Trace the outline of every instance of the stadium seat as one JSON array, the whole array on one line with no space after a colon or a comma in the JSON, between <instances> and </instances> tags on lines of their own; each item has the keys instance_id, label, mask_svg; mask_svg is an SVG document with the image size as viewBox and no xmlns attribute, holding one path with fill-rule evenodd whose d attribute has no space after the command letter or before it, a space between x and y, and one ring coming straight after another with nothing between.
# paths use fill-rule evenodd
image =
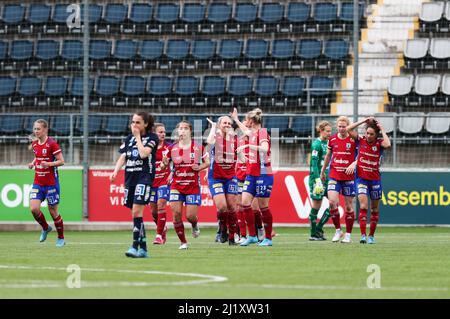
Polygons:
<instances>
[{"instance_id":1,"label":"stadium seat","mask_svg":"<svg viewBox=\"0 0 450 319\"><path fill-rule=\"evenodd\" d=\"M151 76L148 81L148 91L151 100L143 102L143 105L155 106L158 105L168 105L168 98L172 93L172 78L165 76Z\"/></svg>"},{"instance_id":2,"label":"stadium seat","mask_svg":"<svg viewBox=\"0 0 450 319\"><path fill-rule=\"evenodd\" d=\"M16 89L17 79L12 77L1 76L0 79L0 105L2 106L9 105L11 101L10 99L13 94L14 94Z\"/></svg>"},{"instance_id":3,"label":"stadium seat","mask_svg":"<svg viewBox=\"0 0 450 319\"><path fill-rule=\"evenodd\" d=\"M248 39L246 48L245 53L246 63L239 65L239 69L264 68L265 62L268 57L269 44L269 40L259 39Z\"/></svg>"},{"instance_id":4,"label":"stadium seat","mask_svg":"<svg viewBox=\"0 0 450 319\"><path fill-rule=\"evenodd\" d=\"M32 41L24 40L16 40L11 43L11 48L10 57L15 61L25 61L25 62L30 60L33 54L33 43Z\"/></svg>"},{"instance_id":5,"label":"stadium seat","mask_svg":"<svg viewBox=\"0 0 450 319\"><path fill-rule=\"evenodd\" d=\"M98 76L97 80L95 92L96 94L95 98L91 98L91 105L96 106L102 106L107 105L111 106L115 105L116 97L119 91L119 86L120 82L118 77L112 76Z\"/></svg>"},{"instance_id":6,"label":"stadium seat","mask_svg":"<svg viewBox=\"0 0 450 319\"><path fill-rule=\"evenodd\" d=\"M71 119L70 115L58 115L51 118L50 133L50 134L59 136L57 135L69 136L71 132L71 125L75 130L75 118L73 115L72 119L72 126L71 124Z\"/></svg>"},{"instance_id":7,"label":"stadium seat","mask_svg":"<svg viewBox=\"0 0 450 319\"><path fill-rule=\"evenodd\" d=\"M344 40L328 40L324 42L324 55L327 60L325 68L329 70L335 70L344 71L349 61L349 43ZM320 62L319 64L319 70L321 67Z\"/></svg>"},{"instance_id":8,"label":"stadium seat","mask_svg":"<svg viewBox=\"0 0 450 319\"><path fill-rule=\"evenodd\" d=\"M450 39L446 38L432 38L431 40L429 52L433 60L433 68L437 70L448 69L450 68Z\"/></svg>"},{"instance_id":9,"label":"stadium seat","mask_svg":"<svg viewBox=\"0 0 450 319\"><path fill-rule=\"evenodd\" d=\"M262 3L260 8L259 21L258 25L254 28L254 32L264 32L262 33L271 32L279 32L280 28L279 22L282 22L283 17L284 13L284 6L280 3Z\"/></svg>"},{"instance_id":10,"label":"stadium seat","mask_svg":"<svg viewBox=\"0 0 450 319\"><path fill-rule=\"evenodd\" d=\"M68 78L60 76L50 76L45 79L44 84L44 94L46 98L46 106L63 106L63 98L67 93L68 82Z\"/></svg>"},{"instance_id":11,"label":"stadium seat","mask_svg":"<svg viewBox=\"0 0 450 319\"><path fill-rule=\"evenodd\" d=\"M245 33L252 32L253 27L252 23L256 22L257 14L257 8L256 4L250 2L246 2L242 3L236 2L235 9L233 19L233 24L229 26L228 32L237 33Z\"/></svg>"},{"instance_id":12,"label":"stadium seat","mask_svg":"<svg viewBox=\"0 0 450 319\"><path fill-rule=\"evenodd\" d=\"M129 132L130 118L129 116L125 115L110 115L105 117L104 122L104 128L103 130L106 134L111 135L125 135Z\"/></svg>"},{"instance_id":13,"label":"stadium seat","mask_svg":"<svg viewBox=\"0 0 450 319\"><path fill-rule=\"evenodd\" d=\"M158 29L158 33L171 33L175 32L175 24L178 20L179 16L179 5L176 3L158 3L156 8L155 19L159 24Z\"/></svg>"},{"instance_id":14,"label":"stadium seat","mask_svg":"<svg viewBox=\"0 0 450 319\"><path fill-rule=\"evenodd\" d=\"M18 115L10 115L6 116L1 116L0 119L0 133L6 135L12 135L19 134L23 133L23 129L24 119L22 116Z\"/></svg>"},{"instance_id":15,"label":"stadium seat","mask_svg":"<svg viewBox=\"0 0 450 319\"><path fill-rule=\"evenodd\" d=\"M33 126L35 121L39 119L42 119L48 122L49 124L49 117L46 115L33 115L29 116L25 116L24 119L23 126L23 130L25 134L32 134L33 132Z\"/></svg>"},{"instance_id":16,"label":"stadium seat","mask_svg":"<svg viewBox=\"0 0 450 319\"><path fill-rule=\"evenodd\" d=\"M311 106L319 106L320 109L324 105L329 105L330 99L335 94L333 90L334 86L334 79L330 77L322 76L312 76L310 79L310 84Z\"/></svg>"},{"instance_id":17,"label":"stadium seat","mask_svg":"<svg viewBox=\"0 0 450 319\"><path fill-rule=\"evenodd\" d=\"M153 5L149 3L132 3L131 6L129 18L129 23L124 24L122 32L129 34L143 34L149 31L149 24L151 23L153 14Z\"/></svg>"},{"instance_id":18,"label":"stadium seat","mask_svg":"<svg viewBox=\"0 0 450 319\"><path fill-rule=\"evenodd\" d=\"M177 29L177 32L181 31L190 33L195 32L201 32L201 24L205 19L205 11L206 9L204 4L198 3L184 3L182 17L181 15L181 20L184 24L182 29Z\"/></svg>"},{"instance_id":19,"label":"stadium seat","mask_svg":"<svg viewBox=\"0 0 450 319\"><path fill-rule=\"evenodd\" d=\"M444 74L442 78L441 89L441 91L443 95L443 104L444 106L448 106L450 102L449 100L450 96L450 74ZM436 104L440 105L441 104L440 101Z\"/></svg>"},{"instance_id":20,"label":"stadium seat","mask_svg":"<svg viewBox=\"0 0 450 319\"><path fill-rule=\"evenodd\" d=\"M70 82L68 88L68 95L64 100L64 105L67 106L77 106L82 105L83 97L83 88L84 84L82 76L76 76L78 77L73 77ZM88 91L89 95L91 95L93 91L94 85L94 79L90 78L88 82Z\"/></svg>"},{"instance_id":21,"label":"stadium seat","mask_svg":"<svg viewBox=\"0 0 450 319\"><path fill-rule=\"evenodd\" d=\"M313 135L312 134L313 126L312 117L310 116L294 116L292 120L291 129L293 133L294 136L299 136L304 137Z\"/></svg>"},{"instance_id":22,"label":"stadium seat","mask_svg":"<svg viewBox=\"0 0 450 319\"><path fill-rule=\"evenodd\" d=\"M243 40L237 40L225 39L221 41L218 55L222 60L220 64L212 67L215 68L219 68L224 69L233 68L237 68L238 62L242 54L243 44Z\"/></svg>"},{"instance_id":23,"label":"stadium seat","mask_svg":"<svg viewBox=\"0 0 450 319\"><path fill-rule=\"evenodd\" d=\"M313 17L316 24L315 29L308 29L308 31L325 32L333 32L335 25L333 25L337 20L337 10L338 8L336 3L326 2L320 2L314 4L314 15Z\"/></svg>"},{"instance_id":24,"label":"stadium seat","mask_svg":"<svg viewBox=\"0 0 450 319\"><path fill-rule=\"evenodd\" d=\"M204 31L214 33L222 33L226 31L226 27L228 22L230 22L232 13L232 5L225 3L217 3L211 2L208 7L208 11L207 18L208 26L204 26Z\"/></svg>"},{"instance_id":25,"label":"stadium seat","mask_svg":"<svg viewBox=\"0 0 450 319\"><path fill-rule=\"evenodd\" d=\"M88 118L88 135L90 136L98 134L102 132L103 130L103 124L105 120L105 116L99 115L92 115L90 114ZM75 119L75 132L78 136L83 134L83 117L81 116L76 116Z\"/></svg>"},{"instance_id":26,"label":"stadium seat","mask_svg":"<svg viewBox=\"0 0 450 319\"><path fill-rule=\"evenodd\" d=\"M186 120L190 122L192 124L193 128L193 132L194 134L198 132L203 133L208 127L209 122L206 120L206 116L200 116L190 115L186 117Z\"/></svg>"},{"instance_id":27,"label":"stadium seat","mask_svg":"<svg viewBox=\"0 0 450 319\"><path fill-rule=\"evenodd\" d=\"M385 131L385 133L389 134L391 133L395 130L397 126L396 121L396 117L394 117L398 114L394 112L385 112L381 113L375 113L374 116L381 124L383 127Z\"/></svg>"},{"instance_id":28,"label":"stadium seat","mask_svg":"<svg viewBox=\"0 0 450 319\"><path fill-rule=\"evenodd\" d=\"M281 88L282 101L279 103L284 106L289 106L298 107L302 106L302 100L304 96L304 90L306 87L306 79L300 76L285 76L282 83Z\"/></svg>"},{"instance_id":29,"label":"stadium seat","mask_svg":"<svg viewBox=\"0 0 450 319\"><path fill-rule=\"evenodd\" d=\"M124 23L127 17L128 11L128 4L110 3L106 4L105 11L104 21L108 24L119 24Z\"/></svg>"},{"instance_id":30,"label":"stadium seat","mask_svg":"<svg viewBox=\"0 0 450 319\"><path fill-rule=\"evenodd\" d=\"M103 5L92 3L90 3L88 8L89 14L89 24L97 24L101 21L103 14ZM84 4L80 4L80 18L82 24L84 21Z\"/></svg>"},{"instance_id":31,"label":"stadium seat","mask_svg":"<svg viewBox=\"0 0 450 319\"><path fill-rule=\"evenodd\" d=\"M69 17L72 13L66 11L70 3L56 3L53 10L53 14L51 17L51 23L45 24L43 28L43 32L49 34L66 34L69 32L69 28L67 26L67 21ZM82 11L80 11L80 18L83 16Z\"/></svg>"},{"instance_id":32,"label":"stadium seat","mask_svg":"<svg viewBox=\"0 0 450 319\"><path fill-rule=\"evenodd\" d=\"M146 85L144 77L139 76L126 76L122 79L122 83L120 92L125 96L124 100L116 101L116 105L119 106L123 105L126 106L133 105L131 106L141 105L142 101L142 98L145 94Z\"/></svg>"},{"instance_id":33,"label":"stadium seat","mask_svg":"<svg viewBox=\"0 0 450 319\"><path fill-rule=\"evenodd\" d=\"M406 69L423 69L428 68L428 62L426 65L427 59L427 54L429 47L431 41L427 38L419 38L415 39L411 39L407 40L404 51L404 55L405 65ZM431 68L434 66L431 64Z\"/></svg>"},{"instance_id":34,"label":"stadium seat","mask_svg":"<svg viewBox=\"0 0 450 319\"><path fill-rule=\"evenodd\" d=\"M445 3L441 1L437 2L426 2L422 3L422 5L419 17L420 27L420 32L424 33L435 32L440 32L440 26L445 7Z\"/></svg>"},{"instance_id":35,"label":"stadium seat","mask_svg":"<svg viewBox=\"0 0 450 319\"><path fill-rule=\"evenodd\" d=\"M172 39L167 41L166 54L166 55L169 60L169 68L174 67L178 68L179 67L184 66L184 61L182 60L186 59L189 53L189 42L186 40L179 40Z\"/></svg>"},{"instance_id":36,"label":"stadium seat","mask_svg":"<svg viewBox=\"0 0 450 319\"><path fill-rule=\"evenodd\" d=\"M34 97L38 95L41 91L41 79L35 76L28 76L20 78L18 92L20 96L27 97Z\"/></svg>"},{"instance_id":37,"label":"stadium seat","mask_svg":"<svg viewBox=\"0 0 450 319\"><path fill-rule=\"evenodd\" d=\"M96 69L101 68L105 69L107 65L105 61L111 57L111 53L112 43L106 40L91 40L89 48L89 56L91 67L94 71Z\"/></svg>"},{"instance_id":38,"label":"stadium seat","mask_svg":"<svg viewBox=\"0 0 450 319\"><path fill-rule=\"evenodd\" d=\"M164 48L164 42L159 40L143 40L140 55L140 59L142 63L142 69L155 69L159 68L160 62L160 58L162 57Z\"/></svg>"},{"instance_id":39,"label":"stadium seat","mask_svg":"<svg viewBox=\"0 0 450 319\"><path fill-rule=\"evenodd\" d=\"M227 91L231 98L232 99L226 104L235 105L247 104L248 100L248 96L252 91L252 78L245 76L230 76L229 79L228 87Z\"/></svg>"},{"instance_id":40,"label":"stadium seat","mask_svg":"<svg viewBox=\"0 0 450 319\"><path fill-rule=\"evenodd\" d=\"M216 96L223 95L225 91L225 78L224 78L220 76L205 76L203 80L203 86L202 93L206 96Z\"/></svg>"},{"instance_id":41,"label":"stadium seat","mask_svg":"<svg viewBox=\"0 0 450 319\"><path fill-rule=\"evenodd\" d=\"M278 129L278 132L279 136L280 136L289 129L289 116L275 116L269 115L271 116L265 116L263 122L263 127L267 128L268 131L271 136L272 138L273 136L273 129Z\"/></svg>"},{"instance_id":42,"label":"stadium seat","mask_svg":"<svg viewBox=\"0 0 450 319\"><path fill-rule=\"evenodd\" d=\"M4 64L8 57L8 42L0 40L0 70L4 68Z\"/></svg>"},{"instance_id":43,"label":"stadium seat","mask_svg":"<svg viewBox=\"0 0 450 319\"><path fill-rule=\"evenodd\" d=\"M25 15L25 6L24 6L20 4L7 4L3 7L3 11L2 22L6 24L9 28L23 24ZM12 33L16 32L16 30L15 29Z\"/></svg>"},{"instance_id":44,"label":"stadium seat","mask_svg":"<svg viewBox=\"0 0 450 319\"><path fill-rule=\"evenodd\" d=\"M38 65L30 66L30 70L34 68L42 70L49 70L53 68L52 66L55 60L59 58L59 52L60 42L55 40L38 40L36 46L35 59L36 57Z\"/></svg>"},{"instance_id":45,"label":"stadium seat","mask_svg":"<svg viewBox=\"0 0 450 319\"><path fill-rule=\"evenodd\" d=\"M286 22L282 24L280 31L287 33L297 33L306 32L306 27L308 22L310 18L311 10L311 6L309 3L301 2L289 2L287 6L286 17Z\"/></svg>"},{"instance_id":46,"label":"stadium seat","mask_svg":"<svg viewBox=\"0 0 450 319\"><path fill-rule=\"evenodd\" d=\"M421 132L423 128L424 121L425 115L423 112L404 112L400 114L399 123L399 131L404 134L417 134Z\"/></svg>"},{"instance_id":47,"label":"stadium seat","mask_svg":"<svg viewBox=\"0 0 450 319\"><path fill-rule=\"evenodd\" d=\"M388 89L389 101L392 106L402 106L408 103L409 99L409 95L412 89L414 78L414 76L410 75L403 75L399 76L392 76L390 80Z\"/></svg>"},{"instance_id":48,"label":"stadium seat","mask_svg":"<svg viewBox=\"0 0 450 319\"><path fill-rule=\"evenodd\" d=\"M169 136L173 139L174 134L172 134L176 128L177 124L183 120L183 117L181 116L159 116L161 117L157 117L157 122L160 122L164 124L165 126L167 136Z\"/></svg>"},{"instance_id":49,"label":"stadium seat","mask_svg":"<svg viewBox=\"0 0 450 319\"><path fill-rule=\"evenodd\" d=\"M199 90L199 78L192 76L180 76L176 78L175 85L175 93L178 97L176 101L168 104L181 106L186 105L194 105L194 96L198 94Z\"/></svg>"},{"instance_id":50,"label":"stadium seat","mask_svg":"<svg viewBox=\"0 0 450 319\"><path fill-rule=\"evenodd\" d=\"M279 92L279 79L273 76L260 76L256 79L255 90L257 100L256 105L253 105L250 101L249 106L272 106L275 104L275 98Z\"/></svg>"},{"instance_id":51,"label":"stadium seat","mask_svg":"<svg viewBox=\"0 0 450 319\"><path fill-rule=\"evenodd\" d=\"M293 58L295 49L295 45L293 41L288 39L277 39L272 42L271 58L272 57L271 61L266 63L265 68L286 69L289 67L292 62L291 59Z\"/></svg>"},{"instance_id":52,"label":"stadium seat","mask_svg":"<svg viewBox=\"0 0 450 319\"><path fill-rule=\"evenodd\" d=\"M63 43L61 56L63 60L70 60L72 61L77 60L81 60L83 56L83 44L81 40L64 40Z\"/></svg>"},{"instance_id":53,"label":"stadium seat","mask_svg":"<svg viewBox=\"0 0 450 319\"><path fill-rule=\"evenodd\" d=\"M353 1L349 2L342 2L341 5L339 18L339 22L342 23L342 30L343 32L348 31L352 31L354 15ZM358 15L360 28L363 24L365 8L365 4L361 2L358 5Z\"/></svg>"},{"instance_id":54,"label":"stadium seat","mask_svg":"<svg viewBox=\"0 0 450 319\"><path fill-rule=\"evenodd\" d=\"M43 29L44 25L50 24L50 21L52 6L45 4L35 3L31 3L28 10L28 14L27 23L23 25L21 33L27 33L31 34L36 33L41 33Z\"/></svg>"},{"instance_id":55,"label":"stadium seat","mask_svg":"<svg viewBox=\"0 0 450 319\"><path fill-rule=\"evenodd\" d=\"M194 60L194 69L205 69L211 67L211 61L214 57L216 52L216 48L217 42L212 40L194 40L191 44L191 53ZM189 68L189 66L186 67Z\"/></svg>"},{"instance_id":56,"label":"stadium seat","mask_svg":"<svg viewBox=\"0 0 450 319\"><path fill-rule=\"evenodd\" d=\"M315 39L304 39L297 42L296 54L299 59L299 64L293 65L292 66L293 69L315 70L318 69L318 64L320 60L322 51L322 41Z\"/></svg>"},{"instance_id":57,"label":"stadium seat","mask_svg":"<svg viewBox=\"0 0 450 319\"><path fill-rule=\"evenodd\" d=\"M409 105L411 106L418 105L416 106L429 105L435 105L435 96L438 92L441 80L441 76L434 74L425 74L415 76L415 81L414 88L415 96L409 100Z\"/></svg>"},{"instance_id":58,"label":"stadium seat","mask_svg":"<svg viewBox=\"0 0 450 319\"><path fill-rule=\"evenodd\" d=\"M425 124L426 131L432 134L444 134L448 132L449 132L450 126L450 113L448 112L431 112L427 114L427 116Z\"/></svg>"},{"instance_id":59,"label":"stadium seat","mask_svg":"<svg viewBox=\"0 0 450 319\"><path fill-rule=\"evenodd\" d=\"M115 64L108 65L108 69L116 69L121 70L128 69L132 69L134 65L134 62L136 58L139 45L137 41L133 40L116 40L115 47L113 57L117 60Z\"/></svg>"}]
</instances>

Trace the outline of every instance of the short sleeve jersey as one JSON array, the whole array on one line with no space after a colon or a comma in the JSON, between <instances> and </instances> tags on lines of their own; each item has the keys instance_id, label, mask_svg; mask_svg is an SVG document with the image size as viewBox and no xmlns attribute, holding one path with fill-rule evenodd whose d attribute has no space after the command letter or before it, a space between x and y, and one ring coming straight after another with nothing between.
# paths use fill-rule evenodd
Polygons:
<instances>
[{"instance_id":1,"label":"short sleeve jersey","mask_svg":"<svg viewBox=\"0 0 450 319\"><path fill-rule=\"evenodd\" d=\"M349 136L343 139L338 137L338 134L336 134L331 137L327 147L332 151L330 170L329 177L341 181L346 181L354 179L354 175L349 175L345 173L346 170L351 163L353 163L356 158L356 141Z\"/></svg>"},{"instance_id":2,"label":"short sleeve jersey","mask_svg":"<svg viewBox=\"0 0 450 319\"><path fill-rule=\"evenodd\" d=\"M311 148L310 169L310 177L316 179L314 178L319 178L320 173L324 163L324 159L328 149L328 141L326 140L324 141L319 138L317 138L312 144ZM327 169L327 173L328 175L328 171Z\"/></svg>"},{"instance_id":3,"label":"short sleeve jersey","mask_svg":"<svg viewBox=\"0 0 450 319\"><path fill-rule=\"evenodd\" d=\"M170 166L168 166L164 169L159 168L163 158L163 157L167 157L170 150L171 143L163 142L165 143L161 146L158 145L156 153L155 164L155 177L153 181L152 187L156 188L161 186L168 185L168 178L170 174L171 170L170 171Z\"/></svg>"},{"instance_id":4,"label":"short sleeve jersey","mask_svg":"<svg viewBox=\"0 0 450 319\"><path fill-rule=\"evenodd\" d=\"M173 175L170 187L171 189L176 190L185 195L200 194L200 173L192 169L193 164L201 165L203 159L207 157L203 145L199 145L193 142L192 141L190 149L184 149L180 147L179 143L172 145L168 154L168 158L173 162Z\"/></svg>"},{"instance_id":5,"label":"short sleeve jersey","mask_svg":"<svg viewBox=\"0 0 450 319\"><path fill-rule=\"evenodd\" d=\"M237 136L232 136L228 139L224 136L217 134L215 137L215 143L212 147L210 153L210 157L211 161L209 169L209 177L216 179L232 179L235 175L235 169L237 157L236 153L237 143Z\"/></svg>"},{"instance_id":6,"label":"short sleeve jersey","mask_svg":"<svg viewBox=\"0 0 450 319\"><path fill-rule=\"evenodd\" d=\"M268 175L272 175L271 160L270 158L271 154L271 146L270 137L266 128L262 128L256 131L253 131L249 137L249 145L261 146L263 142L267 142L269 145L268 151L266 154L261 151L250 149L248 155L247 175L255 176Z\"/></svg>"},{"instance_id":7,"label":"short sleeve jersey","mask_svg":"<svg viewBox=\"0 0 450 319\"><path fill-rule=\"evenodd\" d=\"M144 147L149 147L153 149L149 157L142 159L140 156L135 137L132 135L128 136L120 147L119 152L121 154L125 154L126 158L125 177L125 186L135 186L139 184L151 185L155 175L156 150L156 146L158 142L158 138L156 134L150 133L147 135L141 136L141 140Z\"/></svg>"},{"instance_id":8,"label":"short sleeve jersey","mask_svg":"<svg viewBox=\"0 0 450 319\"><path fill-rule=\"evenodd\" d=\"M380 170L379 172L381 157L382 157L383 149L381 145L384 139L378 139L372 143L368 142L365 136L358 138L359 146L358 145L357 169L357 173L358 177L369 180L380 180Z\"/></svg>"},{"instance_id":9,"label":"short sleeve jersey","mask_svg":"<svg viewBox=\"0 0 450 319\"><path fill-rule=\"evenodd\" d=\"M35 175L34 184L42 186L51 186L59 184L58 176L58 172L57 167L53 167L43 168L41 164L43 161L50 162L55 162L57 154L61 153L61 149L57 142L53 138L48 137L46 141L41 145L38 140L32 141L32 147L35 157Z\"/></svg>"}]
</instances>

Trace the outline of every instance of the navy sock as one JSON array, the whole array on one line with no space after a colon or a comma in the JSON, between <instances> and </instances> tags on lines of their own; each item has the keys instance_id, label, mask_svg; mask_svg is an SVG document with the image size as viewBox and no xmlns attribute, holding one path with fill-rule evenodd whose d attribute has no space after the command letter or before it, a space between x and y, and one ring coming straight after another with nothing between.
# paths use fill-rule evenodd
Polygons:
<instances>
[{"instance_id":1,"label":"navy sock","mask_svg":"<svg viewBox=\"0 0 450 319\"><path fill-rule=\"evenodd\" d=\"M138 218L133 218L133 225L134 223L133 232L133 248L138 249L140 241L141 227L141 226L143 223L143 218L141 217L136 217Z\"/></svg>"},{"instance_id":2,"label":"navy sock","mask_svg":"<svg viewBox=\"0 0 450 319\"><path fill-rule=\"evenodd\" d=\"M140 231L139 242L140 248L144 249L143 250L147 251L146 235L145 228L143 221L143 218L141 218L141 226Z\"/></svg>"}]
</instances>

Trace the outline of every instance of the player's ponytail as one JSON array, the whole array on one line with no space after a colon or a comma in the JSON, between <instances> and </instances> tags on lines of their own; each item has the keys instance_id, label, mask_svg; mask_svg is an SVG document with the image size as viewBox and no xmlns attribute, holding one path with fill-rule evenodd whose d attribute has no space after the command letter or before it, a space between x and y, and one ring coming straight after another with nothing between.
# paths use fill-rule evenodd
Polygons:
<instances>
[{"instance_id":1,"label":"player's ponytail","mask_svg":"<svg viewBox=\"0 0 450 319\"><path fill-rule=\"evenodd\" d=\"M248 111L247 117L248 119L253 121L253 123L258 124L262 124L262 118L263 114L261 109L260 108L256 108L249 112Z\"/></svg>"}]
</instances>

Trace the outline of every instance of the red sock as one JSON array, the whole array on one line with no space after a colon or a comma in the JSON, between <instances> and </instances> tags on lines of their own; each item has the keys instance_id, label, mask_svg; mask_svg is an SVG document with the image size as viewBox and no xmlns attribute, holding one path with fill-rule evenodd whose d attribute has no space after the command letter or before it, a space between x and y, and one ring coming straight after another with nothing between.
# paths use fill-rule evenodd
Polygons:
<instances>
[{"instance_id":1,"label":"red sock","mask_svg":"<svg viewBox=\"0 0 450 319\"><path fill-rule=\"evenodd\" d=\"M237 216L239 228L240 236L246 237L247 233L246 229L246 225L244 213L242 209L241 209L237 212Z\"/></svg>"},{"instance_id":2,"label":"red sock","mask_svg":"<svg viewBox=\"0 0 450 319\"><path fill-rule=\"evenodd\" d=\"M367 217L367 209L360 209L359 220L361 235L366 235Z\"/></svg>"},{"instance_id":3,"label":"red sock","mask_svg":"<svg viewBox=\"0 0 450 319\"><path fill-rule=\"evenodd\" d=\"M352 212L345 212L346 231L346 233L351 233L353 228L354 223L355 215L354 211L350 211Z\"/></svg>"},{"instance_id":4,"label":"red sock","mask_svg":"<svg viewBox=\"0 0 450 319\"><path fill-rule=\"evenodd\" d=\"M369 236L374 236L375 231L377 227L377 225L379 218L379 212L377 211L371 211L370 224L370 231Z\"/></svg>"},{"instance_id":5,"label":"red sock","mask_svg":"<svg viewBox=\"0 0 450 319\"><path fill-rule=\"evenodd\" d=\"M236 212L232 211L229 211L228 214L228 221L229 235L229 239L234 239L234 236L237 231L237 219Z\"/></svg>"},{"instance_id":6,"label":"red sock","mask_svg":"<svg viewBox=\"0 0 450 319\"><path fill-rule=\"evenodd\" d=\"M340 223L340 217L338 209L337 208L335 209L330 209L330 214L334 225L336 230L341 228Z\"/></svg>"},{"instance_id":7,"label":"red sock","mask_svg":"<svg viewBox=\"0 0 450 319\"><path fill-rule=\"evenodd\" d=\"M166 224L166 209L164 208L159 210L158 211L157 228L157 234L162 235Z\"/></svg>"},{"instance_id":8,"label":"red sock","mask_svg":"<svg viewBox=\"0 0 450 319\"><path fill-rule=\"evenodd\" d=\"M261 211L259 210L253 210L255 217L256 228L257 227L259 229L263 227L263 223Z\"/></svg>"},{"instance_id":9,"label":"red sock","mask_svg":"<svg viewBox=\"0 0 450 319\"><path fill-rule=\"evenodd\" d=\"M226 232L227 230L227 226L228 212L226 211L224 212L218 212L218 216L220 228L221 233L222 232Z\"/></svg>"},{"instance_id":10,"label":"red sock","mask_svg":"<svg viewBox=\"0 0 450 319\"><path fill-rule=\"evenodd\" d=\"M256 236L255 218L255 214L251 207L252 206L244 206L243 208L244 214L248 228L248 234L253 237Z\"/></svg>"},{"instance_id":11,"label":"red sock","mask_svg":"<svg viewBox=\"0 0 450 319\"><path fill-rule=\"evenodd\" d=\"M58 238L63 239L64 237L64 228L63 221L61 215L57 215L59 216L55 219L54 218L54 223L58 234Z\"/></svg>"},{"instance_id":12,"label":"red sock","mask_svg":"<svg viewBox=\"0 0 450 319\"><path fill-rule=\"evenodd\" d=\"M272 238L272 233L273 217L271 212L269 208L267 207L265 208L261 208L262 219L264 223L265 234L265 238L271 240Z\"/></svg>"},{"instance_id":13,"label":"red sock","mask_svg":"<svg viewBox=\"0 0 450 319\"><path fill-rule=\"evenodd\" d=\"M34 219L41 225L42 229L46 231L48 229L48 225L46 221L45 217L41 211L39 211L38 215L35 215L33 214Z\"/></svg>"},{"instance_id":14,"label":"red sock","mask_svg":"<svg viewBox=\"0 0 450 319\"><path fill-rule=\"evenodd\" d=\"M182 221L177 223L176 222L172 223L174 224L174 228L179 239L180 239L181 243L187 243L187 241L185 237L184 225Z\"/></svg>"}]
</instances>

